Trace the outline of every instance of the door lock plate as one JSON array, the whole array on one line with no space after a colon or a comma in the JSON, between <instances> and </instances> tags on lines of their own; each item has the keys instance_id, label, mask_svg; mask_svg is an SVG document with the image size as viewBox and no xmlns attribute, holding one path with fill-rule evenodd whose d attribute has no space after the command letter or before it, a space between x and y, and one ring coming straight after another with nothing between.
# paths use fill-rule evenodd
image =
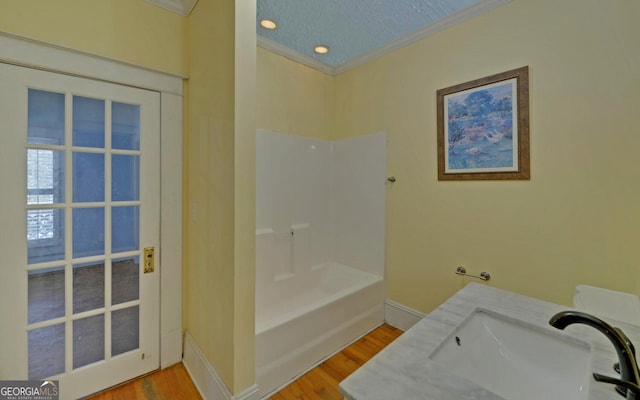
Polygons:
<instances>
[{"instance_id":1,"label":"door lock plate","mask_svg":"<svg viewBox=\"0 0 640 400\"><path fill-rule=\"evenodd\" d=\"M148 247L144 248L144 273L150 273L154 272L155 266L155 255L154 257L155 248L153 247Z\"/></svg>"}]
</instances>

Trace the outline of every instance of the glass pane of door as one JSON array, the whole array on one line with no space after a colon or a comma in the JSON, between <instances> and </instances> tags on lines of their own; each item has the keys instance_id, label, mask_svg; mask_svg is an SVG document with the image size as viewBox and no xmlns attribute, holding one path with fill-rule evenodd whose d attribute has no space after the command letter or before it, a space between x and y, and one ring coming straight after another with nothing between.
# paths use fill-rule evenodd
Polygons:
<instances>
[{"instance_id":1,"label":"glass pane of door","mask_svg":"<svg viewBox=\"0 0 640 400\"><path fill-rule=\"evenodd\" d=\"M73 265L73 294L73 313L76 314L105 307L105 267L103 261Z\"/></svg>"},{"instance_id":2,"label":"glass pane of door","mask_svg":"<svg viewBox=\"0 0 640 400\"><path fill-rule=\"evenodd\" d=\"M32 89L28 89L28 144L37 144L63 145L65 141L65 94Z\"/></svg>"},{"instance_id":3,"label":"glass pane of door","mask_svg":"<svg viewBox=\"0 0 640 400\"><path fill-rule=\"evenodd\" d=\"M140 153L140 106L69 94L30 89L28 93L27 206L28 343L30 379L46 379L116 357L139 348L140 342Z\"/></svg>"},{"instance_id":4,"label":"glass pane of door","mask_svg":"<svg viewBox=\"0 0 640 400\"><path fill-rule=\"evenodd\" d=\"M65 323L57 323L57 324L46 326L42 328L33 329L28 332L28 351L29 379L42 379L43 376L49 377L61 374L65 372Z\"/></svg>"},{"instance_id":5,"label":"glass pane of door","mask_svg":"<svg viewBox=\"0 0 640 400\"><path fill-rule=\"evenodd\" d=\"M65 315L65 271L62 265L57 267L47 268L28 272L28 301L30 305L28 309L28 323L32 324L62 317Z\"/></svg>"},{"instance_id":6,"label":"glass pane of door","mask_svg":"<svg viewBox=\"0 0 640 400\"><path fill-rule=\"evenodd\" d=\"M73 146L86 147L105 148L105 100L94 99L78 96L73 96Z\"/></svg>"}]
</instances>

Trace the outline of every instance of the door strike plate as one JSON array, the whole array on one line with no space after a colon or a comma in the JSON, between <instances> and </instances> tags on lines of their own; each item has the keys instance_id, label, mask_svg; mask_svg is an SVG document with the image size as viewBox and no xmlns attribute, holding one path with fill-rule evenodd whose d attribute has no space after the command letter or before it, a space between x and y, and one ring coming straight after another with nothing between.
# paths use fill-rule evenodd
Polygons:
<instances>
[{"instance_id":1,"label":"door strike plate","mask_svg":"<svg viewBox=\"0 0 640 400\"><path fill-rule=\"evenodd\" d=\"M154 257L155 248L153 247L147 247L145 248L144 249L144 273L150 273L154 272L155 264Z\"/></svg>"}]
</instances>

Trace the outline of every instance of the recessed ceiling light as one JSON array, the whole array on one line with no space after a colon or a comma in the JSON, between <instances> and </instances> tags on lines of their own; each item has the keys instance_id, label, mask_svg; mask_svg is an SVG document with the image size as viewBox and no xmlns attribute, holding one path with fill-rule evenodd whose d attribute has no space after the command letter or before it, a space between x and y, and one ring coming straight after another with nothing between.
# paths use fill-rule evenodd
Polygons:
<instances>
[{"instance_id":1,"label":"recessed ceiling light","mask_svg":"<svg viewBox=\"0 0 640 400\"><path fill-rule=\"evenodd\" d=\"M263 19L260 21L260 25L264 28L269 30L273 30L277 28L277 24L275 21L268 19Z\"/></svg>"},{"instance_id":2,"label":"recessed ceiling light","mask_svg":"<svg viewBox=\"0 0 640 400\"><path fill-rule=\"evenodd\" d=\"M329 47L325 45L319 45L314 48L314 52L318 54L325 54L329 52Z\"/></svg>"}]
</instances>

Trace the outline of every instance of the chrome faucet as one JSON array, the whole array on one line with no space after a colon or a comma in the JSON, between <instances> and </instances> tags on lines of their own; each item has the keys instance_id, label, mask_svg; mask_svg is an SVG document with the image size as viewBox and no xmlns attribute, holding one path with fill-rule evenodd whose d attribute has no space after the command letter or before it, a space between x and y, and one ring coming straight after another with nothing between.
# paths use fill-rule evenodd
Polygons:
<instances>
[{"instance_id":1,"label":"chrome faucet","mask_svg":"<svg viewBox=\"0 0 640 400\"><path fill-rule=\"evenodd\" d=\"M615 328L598 318L586 313L575 311L564 311L556 314L549 320L549 324L558 329L564 330L568 325L579 323L590 326L600 331L611 341L618 355L620 372L620 379L609 377L595 373L593 374L594 380L616 385L616 391L628 400L633 400L640 399L640 375L635 357L633 346L629 340L622 332L619 328Z\"/></svg>"}]
</instances>

